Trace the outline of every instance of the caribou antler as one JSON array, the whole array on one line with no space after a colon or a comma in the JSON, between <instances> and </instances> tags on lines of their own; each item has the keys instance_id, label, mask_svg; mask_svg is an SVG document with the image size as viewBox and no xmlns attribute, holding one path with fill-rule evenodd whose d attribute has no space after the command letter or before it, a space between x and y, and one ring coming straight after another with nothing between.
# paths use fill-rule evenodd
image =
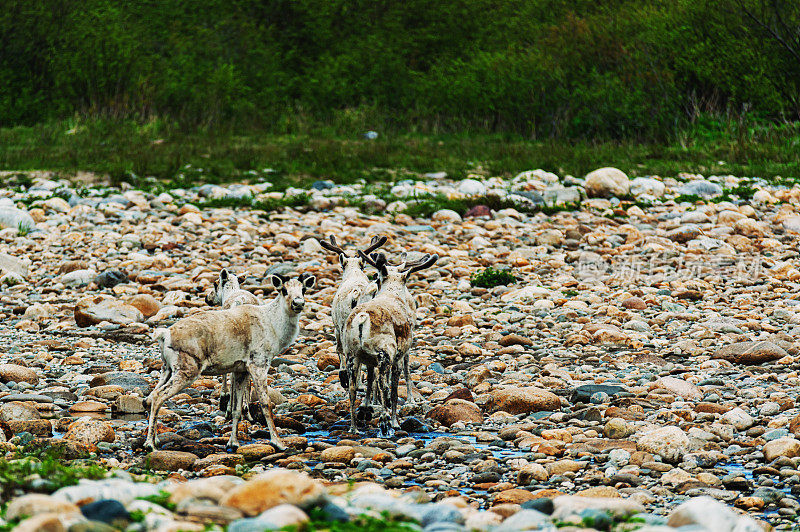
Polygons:
<instances>
[{"instance_id":1,"label":"caribou antler","mask_svg":"<svg viewBox=\"0 0 800 532\"><path fill-rule=\"evenodd\" d=\"M322 247L330 251L341 255L345 255L345 251L337 245L335 237L332 235L330 235L330 242L328 242L324 239L320 240L319 242Z\"/></svg>"},{"instance_id":2,"label":"caribou antler","mask_svg":"<svg viewBox=\"0 0 800 532\"><path fill-rule=\"evenodd\" d=\"M385 244L388 238L384 235L380 236L374 236L371 240L370 245L362 252L367 255L368 255Z\"/></svg>"},{"instance_id":3,"label":"caribou antler","mask_svg":"<svg viewBox=\"0 0 800 532\"><path fill-rule=\"evenodd\" d=\"M435 264L439 258L438 254L427 254L418 261L414 263L408 264L403 265L403 271L407 272L408 275L421 270L429 268Z\"/></svg>"}]
</instances>

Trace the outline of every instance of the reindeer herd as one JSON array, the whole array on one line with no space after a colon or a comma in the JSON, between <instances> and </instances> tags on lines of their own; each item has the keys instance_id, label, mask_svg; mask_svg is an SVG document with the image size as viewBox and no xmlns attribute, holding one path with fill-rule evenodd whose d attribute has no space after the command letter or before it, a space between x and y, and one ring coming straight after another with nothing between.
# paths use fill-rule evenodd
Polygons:
<instances>
[{"instance_id":1,"label":"reindeer herd","mask_svg":"<svg viewBox=\"0 0 800 532\"><path fill-rule=\"evenodd\" d=\"M275 299L263 304L252 294L240 288L240 281L228 269L223 269L206 299L208 305L219 305L222 309L198 312L180 320L168 328L157 329L153 336L159 345L163 364L159 382L144 401L150 410L145 448L156 450L156 422L159 410L166 401L188 387L201 375L217 375L222 377L223 396L230 399L222 406L232 420L232 431L226 447L229 451L238 448L238 425L243 415L252 418L256 414L248 409L251 384L261 406L272 444L278 449L285 449L275 427L266 376L273 359L293 344L299 333L299 318L304 308L306 292L315 286L315 276L302 272L296 279L273 273L269 278L277 293ZM399 426L397 419L398 391L401 369L405 378L408 402L413 401L409 364L409 351L416 322L416 304L405 284L415 272L434 266L439 256L427 254L415 261L407 261L403 252L400 265L390 265L384 253L375 251L387 242L386 236L374 237L366 249L349 252L338 246L332 235L329 240L320 241L321 247L338 255L343 274L342 279L333 299L331 311L340 365L339 378L342 385L349 393L351 432L358 434L357 422L366 423L373 417L373 400L382 406L378 424L380 436L391 437ZM361 367L365 368L366 388L362 408L356 409L357 392L362 380ZM377 280L372 282L364 270L366 264L377 270Z\"/></svg>"}]
</instances>

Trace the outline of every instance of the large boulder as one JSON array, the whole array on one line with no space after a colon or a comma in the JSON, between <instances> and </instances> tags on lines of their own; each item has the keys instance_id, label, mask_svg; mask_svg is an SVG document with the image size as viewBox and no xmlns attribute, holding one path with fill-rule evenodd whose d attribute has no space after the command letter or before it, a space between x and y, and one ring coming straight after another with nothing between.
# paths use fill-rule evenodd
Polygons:
<instances>
[{"instance_id":1,"label":"large boulder","mask_svg":"<svg viewBox=\"0 0 800 532\"><path fill-rule=\"evenodd\" d=\"M34 385L38 384L39 378L36 372L32 369L15 364L0 364L0 381L6 383L11 381L19 383L20 382L26 382Z\"/></svg>"},{"instance_id":2,"label":"large boulder","mask_svg":"<svg viewBox=\"0 0 800 532\"><path fill-rule=\"evenodd\" d=\"M114 443L115 439L115 433L110 422L90 418L81 418L69 425L67 433L64 437L67 440L76 442L90 448L95 446L100 442Z\"/></svg>"},{"instance_id":3,"label":"large boulder","mask_svg":"<svg viewBox=\"0 0 800 532\"><path fill-rule=\"evenodd\" d=\"M766 443L763 447L763 452L766 460L770 462L775 459L781 457L792 458L800 456L800 441L792 437L783 437Z\"/></svg>"},{"instance_id":4,"label":"large boulder","mask_svg":"<svg viewBox=\"0 0 800 532\"><path fill-rule=\"evenodd\" d=\"M0 228L13 228L23 231L29 231L35 229L35 222L31 216L25 211L14 207L4 206L0 206Z\"/></svg>"},{"instance_id":5,"label":"large boulder","mask_svg":"<svg viewBox=\"0 0 800 532\"><path fill-rule=\"evenodd\" d=\"M86 327L97 324L103 321L124 325L128 325L137 322L144 322L144 316L139 309L131 305L115 299L107 299L99 297L97 298L85 298L77 302L74 311L74 316L76 323L79 327Z\"/></svg>"},{"instance_id":6,"label":"large boulder","mask_svg":"<svg viewBox=\"0 0 800 532\"><path fill-rule=\"evenodd\" d=\"M555 411L561 409L561 402L560 398L551 392L535 387L510 387L492 391L489 405L493 411L503 411L512 414L521 414L542 411Z\"/></svg>"},{"instance_id":7,"label":"large boulder","mask_svg":"<svg viewBox=\"0 0 800 532\"><path fill-rule=\"evenodd\" d=\"M593 171L588 174L585 179L585 188L588 196L593 197L603 197L622 196L627 195L630 191L630 183L627 175L619 169L611 167L605 167Z\"/></svg>"},{"instance_id":8,"label":"large boulder","mask_svg":"<svg viewBox=\"0 0 800 532\"><path fill-rule=\"evenodd\" d=\"M306 474L284 469L274 469L258 475L245 483L234 488L220 501L221 505L240 509L245 515L254 516L281 504L290 504L304 508L312 506L321 501L325 495L325 490L321 484Z\"/></svg>"},{"instance_id":9,"label":"large boulder","mask_svg":"<svg viewBox=\"0 0 800 532\"><path fill-rule=\"evenodd\" d=\"M720 347L714 354L713 358L723 359L733 363L748 365L752 365L775 361L787 356L788 353L781 347L774 343L769 341L747 341L735 343Z\"/></svg>"},{"instance_id":10,"label":"large boulder","mask_svg":"<svg viewBox=\"0 0 800 532\"><path fill-rule=\"evenodd\" d=\"M674 463L679 463L687 451L689 444L689 438L680 428L673 426L668 426L653 430L642 435L636 442L638 450L660 455L665 462Z\"/></svg>"},{"instance_id":11,"label":"large boulder","mask_svg":"<svg viewBox=\"0 0 800 532\"><path fill-rule=\"evenodd\" d=\"M469 423L483 423L483 416L479 406L469 401L455 398L449 400L444 404L436 407L429 411L425 416L443 425L448 427L458 422Z\"/></svg>"}]
</instances>

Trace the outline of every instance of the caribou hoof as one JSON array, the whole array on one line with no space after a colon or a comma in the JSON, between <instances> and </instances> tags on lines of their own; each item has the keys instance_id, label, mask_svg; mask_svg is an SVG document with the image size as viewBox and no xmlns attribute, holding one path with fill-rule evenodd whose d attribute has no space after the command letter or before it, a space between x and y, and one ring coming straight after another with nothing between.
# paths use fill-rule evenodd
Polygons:
<instances>
[{"instance_id":1,"label":"caribou hoof","mask_svg":"<svg viewBox=\"0 0 800 532\"><path fill-rule=\"evenodd\" d=\"M239 446L238 444L230 444L230 443L226 445L225 449L226 453L231 454L233 454L238 450Z\"/></svg>"},{"instance_id":2,"label":"caribou hoof","mask_svg":"<svg viewBox=\"0 0 800 532\"><path fill-rule=\"evenodd\" d=\"M374 410L372 406L362 406L358 408L356 416L357 423L363 425L367 425L373 419Z\"/></svg>"},{"instance_id":3,"label":"caribou hoof","mask_svg":"<svg viewBox=\"0 0 800 532\"><path fill-rule=\"evenodd\" d=\"M378 434L377 434L379 438L384 438L388 439L392 438L395 434L395 430L388 422L383 422L379 424Z\"/></svg>"},{"instance_id":4,"label":"caribou hoof","mask_svg":"<svg viewBox=\"0 0 800 532\"><path fill-rule=\"evenodd\" d=\"M271 441L270 444L278 451L283 451L287 450L287 447L282 441L279 440L275 441Z\"/></svg>"}]
</instances>

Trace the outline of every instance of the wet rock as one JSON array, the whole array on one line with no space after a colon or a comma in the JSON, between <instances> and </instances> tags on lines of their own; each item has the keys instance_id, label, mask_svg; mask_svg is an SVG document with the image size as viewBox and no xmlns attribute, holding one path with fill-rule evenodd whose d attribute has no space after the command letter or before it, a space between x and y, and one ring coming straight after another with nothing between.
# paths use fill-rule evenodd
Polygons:
<instances>
[{"instance_id":1,"label":"wet rock","mask_svg":"<svg viewBox=\"0 0 800 532\"><path fill-rule=\"evenodd\" d=\"M92 521L97 521L110 524L127 522L130 518L129 513L119 501L111 499L96 501L83 505L80 510L83 515L88 519Z\"/></svg>"},{"instance_id":2,"label":"wet rock","mask_svg":"<svg viewBox=\"0 0 800 532\"><path fill-rule=\"evenodd\" d=\"M115 433L112 426L109 422L87 418L83 418L71 423L64 438L89 447L93 447L102 442L114 443L115 439Z\"/></svg>"},{"instance_id":3,"label":"wet rock","mask_svg":"<svg viewBox=\"0 0 800 532\"><path fill-rule=\"evenodd\" d=\"M15 364L0 364L0 379L3 383L14 382L25 382L34 385L38 384L39 378L36 372L32 369Z\"/></svg>"},{"instance_id":4,"label":"wet rock","mask_svg":"<svg viewBox=\"0 0 800 532\"><path fill-rule=\"evenodd\" d=\"M511 387L491 392L491 399L490 403L493 411L500 411L507 412L511 414L518 414L542 411L554 411L560 409L561 405L561 401L558 396L548 391L533 387Z\"/></svg>"},{"instance_id":5,"label":"wet rock","mask_svg":"<svg viewBox=\"0 0 800 532\"><path fill-rule=\"evenodd\" d=\"M170 450L157 450L149 453L144 460L144 465L149 468L158 471L164 471L191 470L199 457L192 453Z\"/></svg>"},{"instance_id":6,"label":"wet rock","mask_svg":"<svg viewBox=\"0 0 800 532\"><path fill-rule=\"evenodd\" d=\"M784 457L791 458L800 456L800 441L791 437L783 437L766 443L763 447L763 451L765 459L770 462L780 457Z\"/></svg>"},{"instance_id":7,"label":"wet rock","mask_svg":"<svg viewBox=\"0 0 800 532\"><path fill-rule=\"evenodd\" d=\"M335 462L349 464L355 456L356 452L354 448L350 446L335 446L330 448L323 450L320 456L320 460L324 462Z\"/></svg>"},{"instance_id":8,"label":"wet rock","mask_svg":"<svg viewBox=\"0 0 800 532\"><path fill-rule=\"evenodd\" d=\"M479 423L483 422L483 416L479 407L473 403L462 399L450 399L444 404L434 408L427 413L426 417L448 427L458 422L469 423Z\"/></svg>"}]
</instances>

